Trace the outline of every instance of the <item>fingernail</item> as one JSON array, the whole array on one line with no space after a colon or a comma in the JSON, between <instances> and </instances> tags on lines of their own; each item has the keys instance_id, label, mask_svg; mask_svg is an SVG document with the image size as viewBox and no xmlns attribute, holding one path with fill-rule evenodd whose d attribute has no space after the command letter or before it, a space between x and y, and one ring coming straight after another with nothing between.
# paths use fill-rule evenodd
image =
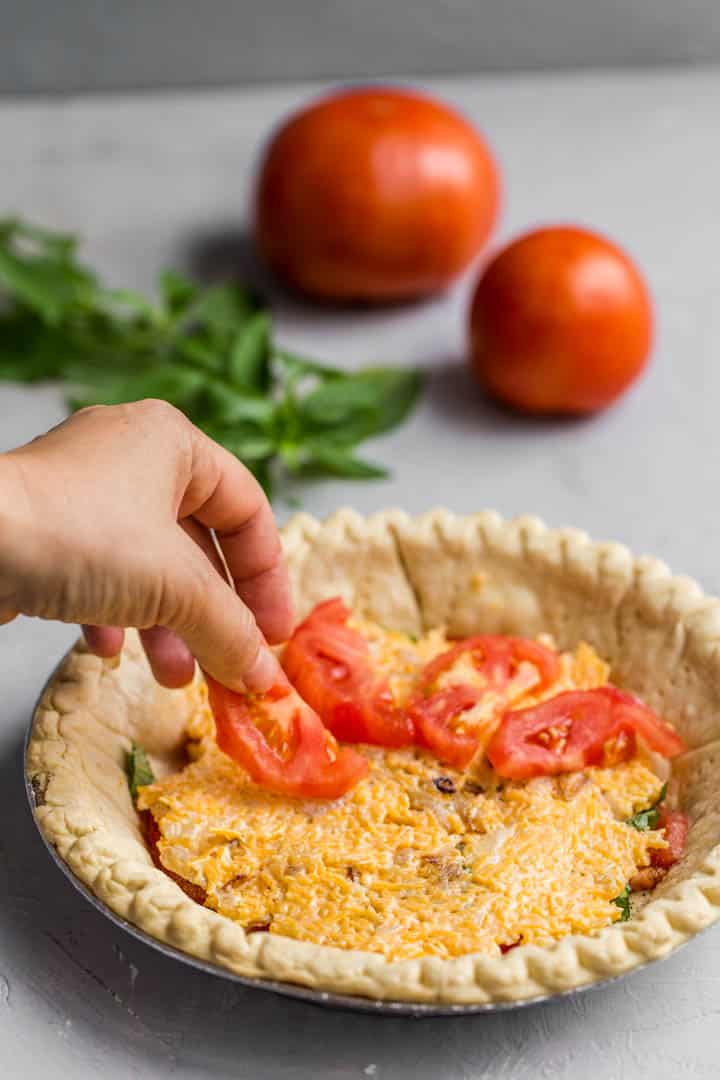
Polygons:
<instances>
[{"instance_id":1,"label":"fingernail","mask_svg":"<svg viewBox=\"0 0 720 1080\"><path fill-rule=\"evenodd\" d=\"M281 679L281 668L274 654L262 646L251 668L243 674L243 681L248 690L259 692L264 692Z\"/></svg>"}]
</instances>

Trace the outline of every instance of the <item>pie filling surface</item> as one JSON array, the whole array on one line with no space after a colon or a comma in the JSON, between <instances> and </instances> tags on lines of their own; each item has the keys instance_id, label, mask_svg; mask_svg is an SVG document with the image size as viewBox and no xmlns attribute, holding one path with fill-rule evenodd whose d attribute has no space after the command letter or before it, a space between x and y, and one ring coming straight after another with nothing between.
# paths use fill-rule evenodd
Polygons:
<instances>
[{"instance_id":1,"label":"pie filling surface","mask_svg":"<svg viewBox=\"0 0 720 1080\"><path fill-rule=\"evenodd\" d=\"M620 760L551 776L512 781L497 775L482 750L501 721L497 689L463 655L437 678L436 691L470 683L482 691L478 701L457 719L458 730L478 733L478 753L465 768L450 767L421 746L359 746L371 765L366 776L340 798L324 800L293 798L262 789L218 747L204 683L190 687L194 707L188 726L188 763L181 771L141 788L137 804L144 816L153 857L197 900L252 932L269 932L314 943L375 952L393 960L429 955L447 958L473 952L496 954L522 943L546 944L571 933L590 934L623 917L627 883L650 872L654 857L669 846L663 828L633 827L628 821L664 796L668 763L638 746ZM417 688L424 667L452 646L439 628L418 640L356 618L349 624L366 639L375 670L388 680L395 706L404 707ZM540 688L532 665L517 663L503 691L503 708L523 709L568 690L586 690L607 685L608 667L591 647L581 643L574 652L560 655L553 683Z\"/></svg>"}]
</instances>

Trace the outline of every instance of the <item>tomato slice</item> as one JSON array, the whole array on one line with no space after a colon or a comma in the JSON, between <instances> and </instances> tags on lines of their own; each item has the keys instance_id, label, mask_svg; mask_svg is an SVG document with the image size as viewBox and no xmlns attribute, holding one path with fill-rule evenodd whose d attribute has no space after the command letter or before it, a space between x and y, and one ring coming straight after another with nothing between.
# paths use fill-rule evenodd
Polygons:
<instances>
[{"instance_id":1,"label":"tomato slice","mask_svg":"<svg viewBox=\"0 0 720 1080\"><path fill-rule=\"evenodd\" d=\"M689 826L689 819L683 812L662 810L657 829L665 829L665 836L669 847L661 849L653 849L651 856L651 864L662 869L668 869L680 860L685 850Z\"/></svg>"},{"instance_id":2,"label":"tomato slice","mask_svg":"<svg viewBox=\"0 0 720 1080\"><path fill-rule=\"evenodd\" d=\"M459 685L441 690L424 700L419 698L411 701L409 711L416 727L418 743L427 747L440 760L461 768L468 764L477 751L479 742L477 733L457 731L450 726L450 721L459 719L463 713L472 708L478 703L481 693L478 689L469 685Z\"/></svg>"},{"instance_id":3,"label":"tomato slice","mask_svg":"<svg viewBox=\"0 0 720 1080\"><path fill-rule=\"evenodd\" d=\"M560 662L556 652L531 639L499 635L482 635L461 640L445 652L436 657L425 666L421 678L421 689L432 688L442 674L450 670L464 653L470 653L474 668L486 679L488 689L503 690L516 674L521 663L526 662L535 666L538 675L533 684L538 690L546 687L558 678L560 671Z\"/></svg>"},{"instance_id":4,"label":"tomato slice","mask_svg":"<svg viewBox=\"0 0 720 1080\"><path fill-rule=\"evenodd\" d=\"M625 727L633 730L644 742L652 750L667 758L675 757L686 749L685 743L675 730L651 709L631 694L611 686L601 688L602 692L613 702L616 717Z\"/></svg>"},{"instance_id":5,"label":"tomato slice","mask_svg":"<svg viewBox=\"0 0 720 1080\"><path fill-rule=\"evenodd\" d=\"M139 813L141 828L154 865L172 879L191 899L200 904L204 905L207 898L206 891L200 886L187 880L165 867L160 858L159 843L162 834L158 825L150 810L144 810Z\"/></svg>"},{"instance_id":6,"label":"tomato slice","mask_svg":"<svg viewBox=\"0 0 720 1080\"><path fill-rule=\"evenodd\" d=\"M417 740L442 760L461 768L466 767L491 735L499 712L507 703L503 696L518 677L522 663L533 665L522 683L522 689L544 689L556 680L560 672L560 659L549 649L529 639L486 635L463 640L427 664L423 670L418 688L410 700L408 711L416 729ZM462 714L473 708L487 691L500 696L489 722L472 730L462 730ZM452 669L465 653L469 653L472 666L481 677L480 684L464 682L438 687L438 680Z\"/></svg>"},{"instance_id":7,"label":"tomato slice","mask_svg":"<svg viewBox=\"0 0 720 1080\"><path fill-rule=\"evenodd\" d=\"M296 629L286 646L282 663L288 677L302 698L314 709L337 738L349 742L361 742L393 747L412 744L414 740L414 727L408 716L396 706L387 679L380 677L373 671L368 642L360 633L346 624L351 613L339 597L318 604Z\"/></svg>"},{"instance_id":8,"label":"tomato slice","mask_svg":"<svg viewBox=\"0 0 720 1080\"><path fill-rule=\"evenodd\" d=\"M609 764L628 759L636 752L636 736L641 737L650 748L666 757L674 757L686 747L677 733L650 709L631 695L610 686L590 690L563 692L531 708L507 711L487 748L487 756L497 773L505 778L519 780L544 775L555 775L579 770L587 766Z\"/></svg>"},{"instance_id":9,"label":"tomato slice","mask_svg":"<svg viewBox=\"0 0 720 1080\"><path fill-rule=\"evenodd\" d=\"M220 749L245 769L252 780L265 789L279 794L304 798L330 799L339 797L356 785L368 771L368 761L351 748L340 748L317 714L304 702L289 684L276 685L264 694L241 694L230 691L206 674L210 705L215 718L217 743Z\"/></svg>"}]
</instances>

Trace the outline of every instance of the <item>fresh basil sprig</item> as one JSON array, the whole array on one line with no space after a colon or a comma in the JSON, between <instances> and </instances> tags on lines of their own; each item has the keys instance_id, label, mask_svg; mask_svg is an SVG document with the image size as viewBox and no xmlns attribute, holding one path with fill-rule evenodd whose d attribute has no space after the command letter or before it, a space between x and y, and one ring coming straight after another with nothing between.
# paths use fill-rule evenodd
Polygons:
<instances>
[{"instance_id":1,"label":"fresh basil sprig","mask_svg":"<svg viewBox=\"0 0 720 1080\"><path fill-rule=\"evenodd\" d=\"M613 898L610 902L620 908L621 912L620 922L628 921L631 917L632 912L630 899L631 891L629 884L626 884L625 888L617 897Z\"/></svg>"},{"instance_id":2,"label":"fresh basil sprig","mask_svg":"<svg viewBox=\"0 0 720 1080\"><path fill-rule=\"evenodd\" d=\"M251 291L231 283L203 287L172 270L160 275L156 302L131 291L105 288L97 275L77 260L77 239L16 220L0 220L0 379L30 382L53 379L65 383L70 408L93 404L115 404L152 397L165 399L183 411L195 424L245 462L271 495L274 481L285 473L301 477L335 476L370 480L388 475L385 467L367 462L356 454L357 445L402 423L414 407L422 385L418 371L377 366L347 373L276 347L268 307Z\"/></svg>"},{"instance_id":3,"label":"fresh basil sprig","mask_svg":"<svg viewBox=\"0 0 720 1080\"><path fill-rule=\"evenodd\" d=\"M666 796L668 785L664 783L657 798L648 808L635 814L628 820L627 824L640 831L645 831L655 829L660 821L661 812L659 808Z\"/></svg>"},{"instance_id":4,"label":"fresh basil sprig","mask_svg":"<svg viewBox=\"0 0 720 1080\"><path fill-rule=\"evenodd\" d=\"M126 752L125 766L129 790L134 802L137 798L139 787L153 783L155 777L146 753L142 747L133 741L130 751Z\"/></svg>"}]
</instances>

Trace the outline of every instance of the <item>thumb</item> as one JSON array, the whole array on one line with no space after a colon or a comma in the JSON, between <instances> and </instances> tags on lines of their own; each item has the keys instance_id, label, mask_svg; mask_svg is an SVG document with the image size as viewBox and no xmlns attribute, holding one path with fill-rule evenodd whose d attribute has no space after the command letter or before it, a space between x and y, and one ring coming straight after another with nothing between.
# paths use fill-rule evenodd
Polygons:
<instances>
[{"instance_id":1,"label":"thumb","mask_svg":"<svg viewBox=\"0 0 720 1080\"><path fill-rule=\"evenodd\" d=\"M182 566L182 573L173 576L167 584L166 601L167 613L161 613L160 624L175 632L186 643L201 667L226 687L237 691L250 690L262 693L284 677L278 661L267 645L250 610L230 587L203 552L191 539L182 534L180 558L168 560L175 570Z\"/></svg>"}]
</instances>

